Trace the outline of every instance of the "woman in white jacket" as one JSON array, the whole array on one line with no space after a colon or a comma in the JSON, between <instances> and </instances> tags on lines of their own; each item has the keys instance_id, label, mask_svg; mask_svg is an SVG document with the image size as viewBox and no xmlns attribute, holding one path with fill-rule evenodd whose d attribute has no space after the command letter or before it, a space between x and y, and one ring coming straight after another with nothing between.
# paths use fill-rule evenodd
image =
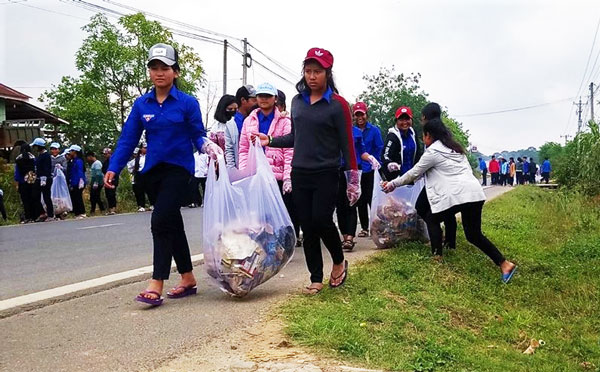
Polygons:
<instances>
[{"instance_id":1,"label":"woman in white jacket","mask_svg":"<svg viewBox=\"0 0 600 372\"><path fill-rule=\"evenodd\" d=\"M425 177L425 186L432 213L432 218L438 223L438 227L429 231L432 248L442 245L442 233L439 224L446 217L450 214L461 213L463 227L467 240L488 255L501 270L503 282L508 283L516 271L517 265L505 259L498 249L483 234L481 230L481 218L485 195L479 182L473 175L472 170L462 146L454 140L451 133L441 120L436 118L429 121L423 126L423 140L427 148L424 154L416 165L402 176L381 185L386 192L392 192L396 187L408 184L423 176Z\"/></svg>"}]
</instances>

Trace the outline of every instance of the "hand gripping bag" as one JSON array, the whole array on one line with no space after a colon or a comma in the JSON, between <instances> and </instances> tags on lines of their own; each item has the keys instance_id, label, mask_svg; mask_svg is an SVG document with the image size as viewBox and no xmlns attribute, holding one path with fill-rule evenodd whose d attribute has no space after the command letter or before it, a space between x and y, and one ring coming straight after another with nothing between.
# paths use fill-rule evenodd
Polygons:
<instances>
[{"instance_id":1,"label":"hand gripping bag","mask_svg":"<svg viewBox=\"0 0 600 372\"><path fill-rule=\"evenodd\" d=\"M64 173L59 169L57 169L51 188L51 197L53 205L53 210L55 215L57 216L63 213L73 211L72 202L70 196L69 191ZM46 209L45 201L42 194L41 199L41 203L45 211Z\"/></svg>"},{"instance_id":2,"label":"hand gripping bag","mask_svg":"<svg viewBox=\"0 0 600 372\"><path fill-rule=\"evenodd\" d=\"M215 161L210 161L204 203L205 208L203 245L205 264L208 273L214 280L221 290L235 297L244 297L254 288L277 274L292 259L296 239L292 223L281 196L277 182L262 148L258 143L250 148L248 166L242 170L227 168L222 157L218 159L218 175L215 166Z\"/></svg>"},{"instance_id":3,"label":"hand gripping bag","mask_svg":"<svg viewBox=\"0 0 600 372\"><path fill-rule=\"evenodd\" d=\"M397 187L392 193L385 193L380 186L381 182L381 177L378 171L374 171L374 187L371 204L370 219L370 225L371 237L378 248L392 248L401 241L418 240L428 241L428 235L425 223L417 214L415 207L417 199L424 186L424 181L421 177L414 185L408 185Z\"/></svg>"}]
</instances>

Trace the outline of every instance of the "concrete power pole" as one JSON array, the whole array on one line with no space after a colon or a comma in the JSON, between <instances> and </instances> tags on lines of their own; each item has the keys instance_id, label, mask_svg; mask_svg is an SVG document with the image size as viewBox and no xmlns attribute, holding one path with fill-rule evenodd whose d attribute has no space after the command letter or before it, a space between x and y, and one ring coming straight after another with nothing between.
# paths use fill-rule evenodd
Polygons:
<instances>
[{"instance_id":1,"label":"concrete power pole","mask_svg":"<svg viewBox=\"0 0 600 372\"><path fill-rule=\"evenodd\" d=\"M591 119L593 121L595 121L594 116L594 89L593 91L594 84L592 81L590 84L590 101Z\"/></svg>"},{"instance_id":2,"label":"concrete power pole","mask_svg":"<svg viewBox=\"0 0 600 372\"><path fill-rule=\"evenodd\" d=\"M582 103L581 98L580 98L578 103L575 102L572 104L577 105L578 109L576 112L578 115L578 126L577 133L578 135L581 130L582 122L582 116L581 118L582 110Z\"/></svg>"},{"instance_id":3,"label":"concrete power pole","mask_svg":"<svg viewBox=\"0 0 600 372\"><path fill-rule=\"evenodd\" d=\"M247 61L248 49L248 45L247 38L244 38L243 41L243 76L242 81L243 79L243 85L247 85Z\"/></svg>"}]
</instances>

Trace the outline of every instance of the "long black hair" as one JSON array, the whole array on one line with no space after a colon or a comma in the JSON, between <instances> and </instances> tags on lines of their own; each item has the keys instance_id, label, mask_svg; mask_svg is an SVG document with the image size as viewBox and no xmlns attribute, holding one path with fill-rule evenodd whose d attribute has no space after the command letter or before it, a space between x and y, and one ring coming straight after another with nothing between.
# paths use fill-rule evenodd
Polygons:
<instances>
[{"instance_id":1,"label":"long black hair","mask_svg":"<svg viewBox=\"0 0 600 372\"><path fill-rule=\"evenodd\" d=\"M462 145L455 140L451 132L444 124L440 118L434 118L426 122L423 127L423 133L428 134L435 140L439 140L447 147L458 153L466 155L466 152Z\"/></svg>"},{"instance_id":2,"label":"long black hair","mask_svg":"<svg viewBox=\"0 0 600 372\"><path fill-rule=\"evenodd\" d=\"M227 123L231 118L230 114L227 112L226 108L231 104L236 102L236 98L232 95L227 94L222 96L217 105L214 115L215 120L221 123Z\"/></svg>"},{"instance_id":3,"label":"long black hair","mask_svg":"<svg viewBox=\"0 0 600 372\"><path fill-rule=\"evenodd\" d=\"M320 65L322 65L315 59L308 59L303 62L302 74L302 78L296 85L296 90L300 93L307 91L311 92L308 86L304 77L304 69L307 64L315 62ZM336 87L334 80L332 71L332 67L330 67L325 69L326 72L327 84L335 93L339 93Z\"/></svg>"},{"instance_id":4,"label":"long black hair","mask_svg":"<svg viewBox=\"0 0 600 372\"><path fill-rule=\"evenodd\" d=\"M436 118L441 118L442 111L440 105L434 102L431 102L427 104L422 108L421 113L425 119L426 120L430 120Z\"/></svg>"}]
</instances>

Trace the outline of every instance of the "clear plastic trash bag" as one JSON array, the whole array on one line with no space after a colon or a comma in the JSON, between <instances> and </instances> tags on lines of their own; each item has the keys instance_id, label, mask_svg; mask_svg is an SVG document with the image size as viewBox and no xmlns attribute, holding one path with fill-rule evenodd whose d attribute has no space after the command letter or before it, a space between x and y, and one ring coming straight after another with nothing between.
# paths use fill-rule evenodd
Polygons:
<instances>
[{"instance_id":1,"label":"clear plastic trash bag","mask_svg":"<svg viewBox=\"0 0 600 372\"><path fill-rule=\"evenodd\" d=\"M56 174L53 179L53 182L51 188L51 199L52 199L54 215L57 216L66 212L70 212L73 208L65 176L61 169L56 169ZM46 209L46 205L42 194L41 199L41 203L45 211Z\"/></svg>"},{"instance_id":2,"label":"clear plastic trash bag","mask_svg":"<svg viewBox=\"0 0 600 372\"><path fill-rule=\"evenodd\" d=\"M251 290L277 274L291 259L293 255L296 239L292 223L280 193L278 184L262 149L258 143L250 148L248 166L244 169L227 168L223 157L218 158L218 173L214 161L210 162L204 199L205 213L203 222L204 230L203 243L205 266L209 275L223 291L233 296L240 297L247 295Z\"/></svg>"},{"instance_id":3,"label":"clear plastic trash bag","mask_svg":"<svg viewBox=\"0 0 600 372\"><path fill-rule=\"evenodd\" d=\"M424 221L418 216L415 208L416 202L420 193L424 186L424 181L421 177L414 185L409 185L398 187L391 193L385 193L381 187L381 177L378 171L374 171L374 184L370 214L370 229L372 239L378 248L391 248L400 242L414 240L429 241L426 225Z\"/></svg>"}]
</instances>

